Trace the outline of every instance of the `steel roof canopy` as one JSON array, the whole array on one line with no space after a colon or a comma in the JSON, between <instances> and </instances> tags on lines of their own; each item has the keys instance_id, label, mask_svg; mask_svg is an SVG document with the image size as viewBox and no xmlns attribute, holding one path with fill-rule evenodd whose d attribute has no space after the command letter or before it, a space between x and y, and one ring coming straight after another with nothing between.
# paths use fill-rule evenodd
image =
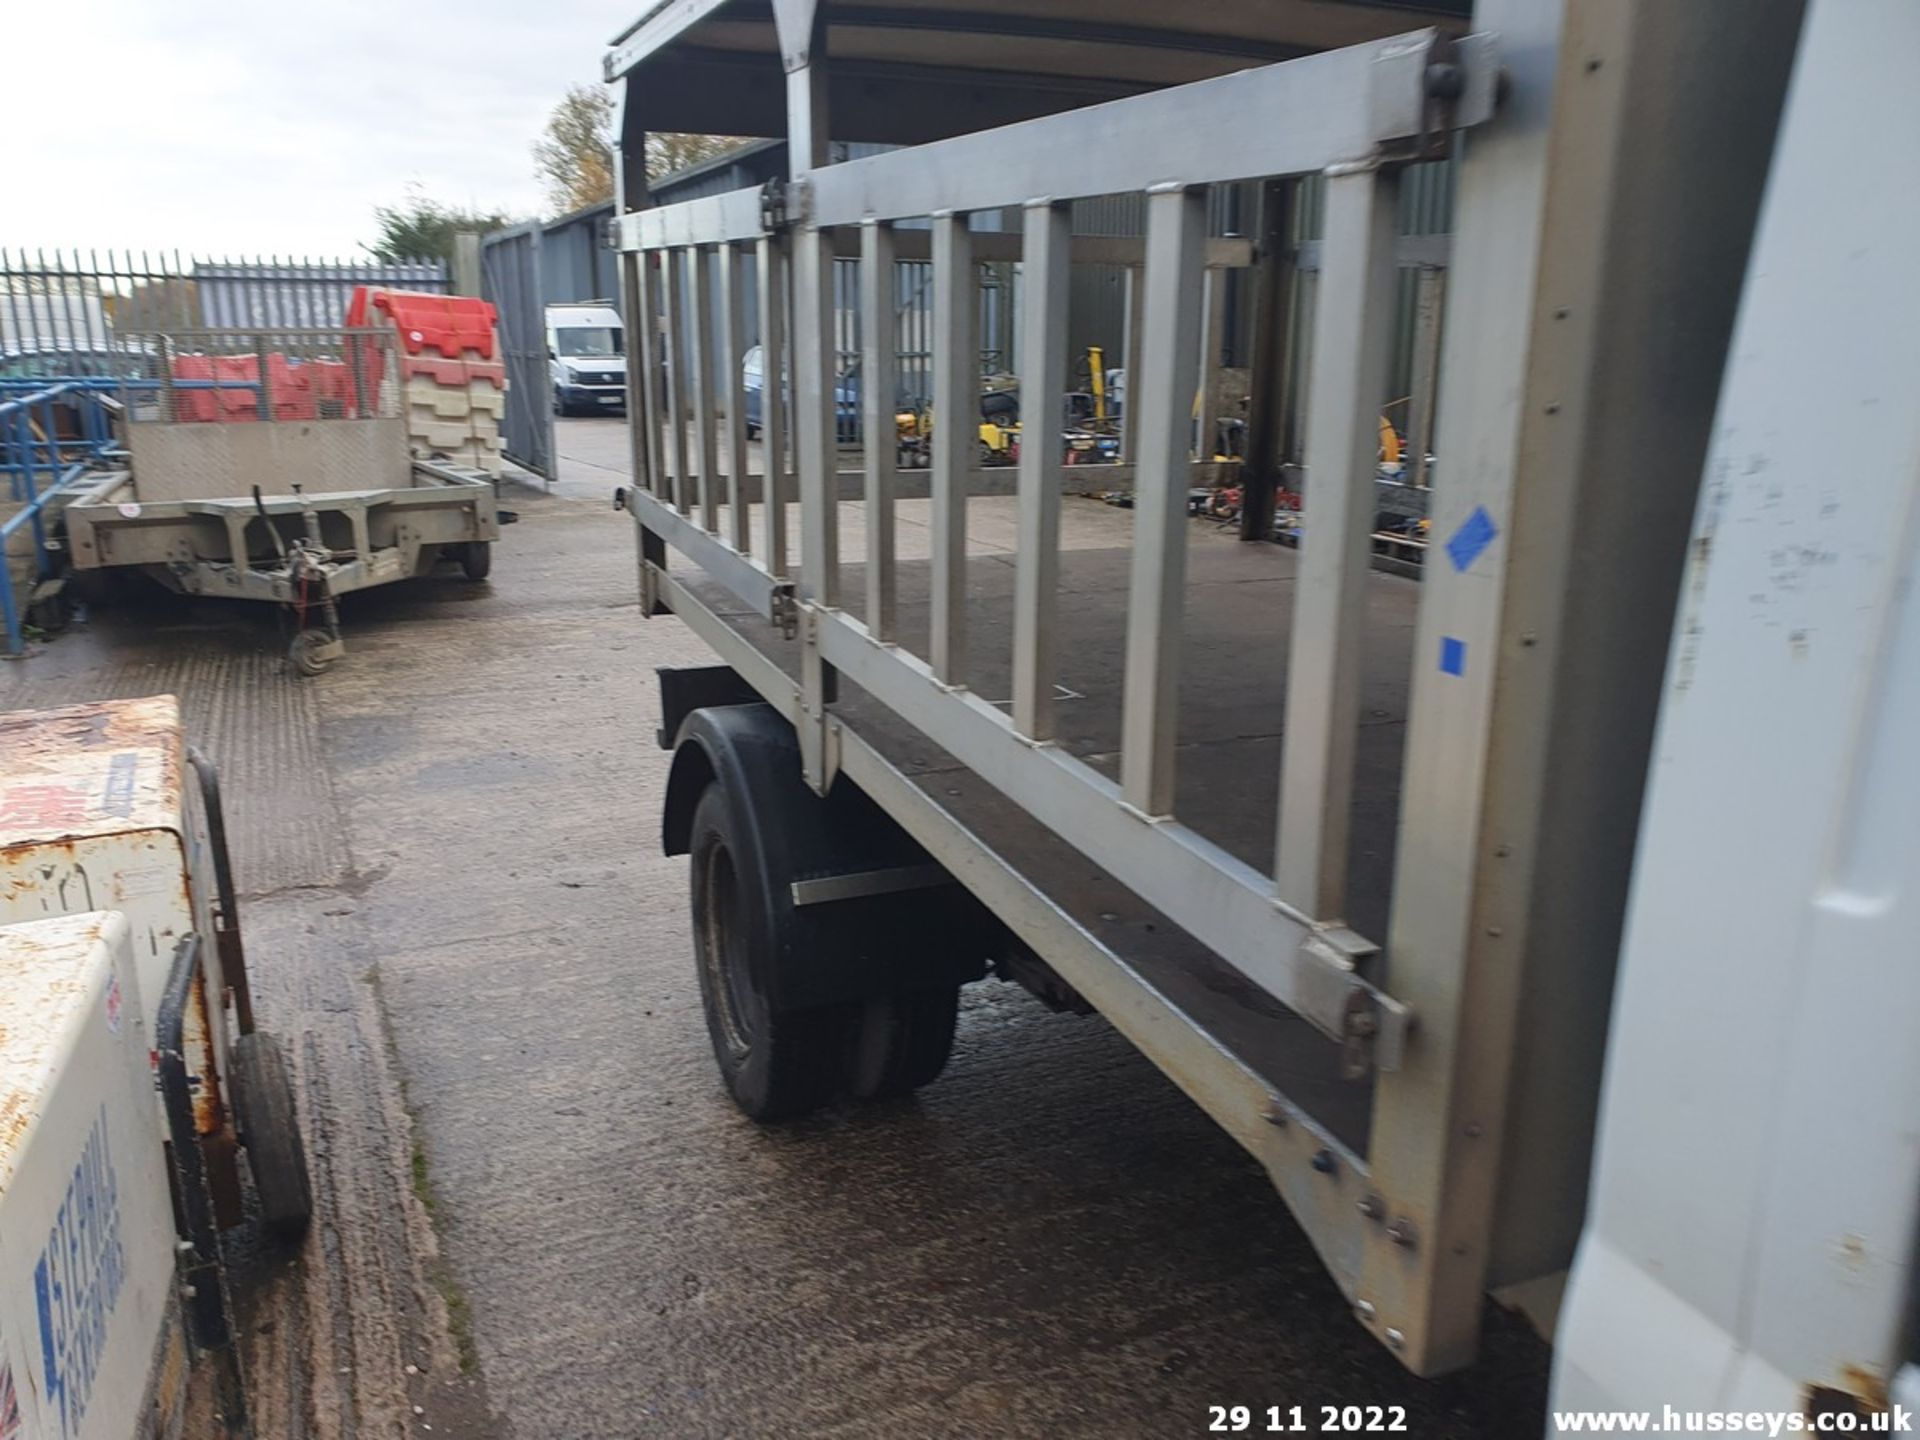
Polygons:
<instances>
[{"instance_id":1,"label":"steel roof canopy","mask_svg":"<svg viewBox=\"0 0 1920 1440\"><path fill-rule=\"evenodd\" d=\"M810 62L817 34L824 31L831 129L836 140L914 144L1396 34L1423 23L1463 32L1471 0L1192 0L1174 7L1157 0L661 0L615 40L604 61L607 80L627 79L627 102L645 130L771 136L785 134L785 72Z\"/></svg>"}]
</instances>

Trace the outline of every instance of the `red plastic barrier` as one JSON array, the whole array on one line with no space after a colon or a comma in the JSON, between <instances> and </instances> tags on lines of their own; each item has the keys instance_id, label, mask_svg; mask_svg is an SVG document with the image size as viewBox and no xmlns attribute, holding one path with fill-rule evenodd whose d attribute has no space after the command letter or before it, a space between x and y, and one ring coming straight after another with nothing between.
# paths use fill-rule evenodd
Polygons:
<instances>
[{"instance_id":1,"label":"red plastic barrier","mask_svg":"<svg viewBox=\"0 0 1920 1440\"><path fill-rule=\"evenodd\" d=\"M445 295L357 286L347 314L348 326L394 325L405 354L418 355L431 350L451 360L472 354L488 360L495 358L495 306L475 297Z\"/></svg>"},{"instance_id":2,"label":"red plastic barrier","mask_svg":"<svg viewBox=\"0 0 1920 1440\"><path fill-rule=\"evenodd\" d=\"M350 366L344 360L318 359L310 363L312 397L319 418L352 418L357 414Z\"/></svg>"},{"instance_id":3,"label":"red plastic barrier","mask_svg":"<svg viewBox=\"0 0 1920 1440\"><path fill-rule=\"evenodd\" d=\"M253 386L259 381L259 362L255 355L214 356L214 373L217 380L225 382L215 393L219 419L226 422L256 421L259 415L258 392ZM246 384L236 384L232 382L250 382Z\"/></svg>"},{"instance_id":4,"label":"red plastic barrier","mask_svg":"<svg viewBox=\"0 0 1920 1440\"><path fill-rule=\"evenodd\" d=\"M259 364L257 355L220 356L190 354L171 357L171 372L175 381L222 382L208 388L175 388L172 418L178 422L252 423L260 419ZM300 361L274 351L267 356L267 380L273 417L281 422L320 419L322 402L328 402L328 417L349 415L355 410L349 367L341 361Z\"/></svg>"},{"instance_id":5,"label":"red plastic barrier","mask_svg":"<svg viewBox=\"0 0 1920 1440\"><path fill-rule=\"evenodd\" d=\"M267 357L272 413L277 421L317 419L316 398L313 387L313 367L309 363L294 361L279 353L270 353Z\"/></svg>"},{"instance_id":6,"label":"red plastic barrier","mask_svg":"<svg viewBox=\"0 0 1920 1440\"><path fill-rule=\"evenodd\" d=\"M433 357L417 358L408 356L401 360L403 377L428 376L438 385L459 388L476 381L490 383L496 388L505 388L505 363L497 361L452 360Z\"/></svg>"},{"instance_id":7,"label":"red plastic barrier","mask_svg":"<svg viewBox=\"0 0 1920 1440\"><path fill-rule=\"evenodd\" d=\"M212 422L219 418L216 392L211 389L176 389L173 393L172 419L184 422ZM172 356L170 371L173 381L211 381L215 378L213 357L195 354Z\"/></svg>"}]
</instances>

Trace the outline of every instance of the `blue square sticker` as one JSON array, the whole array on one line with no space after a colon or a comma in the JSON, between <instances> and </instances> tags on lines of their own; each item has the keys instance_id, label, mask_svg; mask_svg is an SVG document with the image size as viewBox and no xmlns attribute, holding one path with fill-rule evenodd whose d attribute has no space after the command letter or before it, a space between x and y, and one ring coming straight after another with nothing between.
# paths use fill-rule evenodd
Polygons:
<instances>
[{"instance_id":1,"label":"blue square sticker","mask_svg":"<svg viewBox=\"0 0 1920 1440\"><path fill-rule=\"evenodd\" d=\"M1443 635L1440 646L1439 667L1443 673L1459 676L1464 675L1466 659L1466 643L1461 639Z\"/></svg>"},{"instance_id":2,"label":"blue square sticker","mask_svg":"<svg viewBox=\"0 0 1920 1440\"><path fill-rule=\"evenodd\" d=\"M1456 570L1465 572L1492 543L1499 533L1497 527L1484 507L1477 506L1446 543L1446 551Z\"/></svg>"}]
</instances>

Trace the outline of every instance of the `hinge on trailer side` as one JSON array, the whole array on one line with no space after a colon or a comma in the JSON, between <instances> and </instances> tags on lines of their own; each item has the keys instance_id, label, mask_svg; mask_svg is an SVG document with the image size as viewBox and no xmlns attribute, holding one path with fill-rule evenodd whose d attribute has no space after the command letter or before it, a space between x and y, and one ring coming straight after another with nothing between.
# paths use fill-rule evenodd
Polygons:
<instances>
[{"instance_id":1,"label":"hinge on trailer side","mask_svg":"<svg viewBox=\"0 0 1920 1440\"><path fill-rule=\"evenodd\" d=\"M1375 1070L1395 1070L1401 1065L1412 1012L1363 978L1359 972L1360 963L1379 953L1376 944L1342 926L1329 926L1306 935L1300 946L1300 1014L1341 1045L1341 1069L1346 1078L1357 1079Z\"/></svg>"},{"instance_id":2,"label":"hinge on trailer side","mask_svg":"<svg viewBox=\"0 0 1920 1440\"><path fill-rule=\"evenodd\" d=\"M789 184L776 178L770 178L763 184L760 194L760 212L763 231L769 234L781 233L800 220L804 209L804 187L799 184Z\"/></svg>"},{"instance_id":3,"label":"hinge on trailer side","mask_svg":"<svg viewBox=\"0 0 1920 1440\"><path fill-rule=\"evenodd\" d=\"M1453 132L1483 123L1493 116L1498 103L1500 74L1496 36L1489 32L1477 32L1457 38L1427 35L1410 45L1387 52L1376 74L1374 96L1377 141L1370 156L1338 169L1373 169L1445 158L1450 152ZM1417 84L1418 120L1408 129L1408 88L1410 81ZM1408 73L1411 64L1419 64L1417 82Z\"/></svg>"},{"instance_id":4,"label":"hinge on trailer side","mask_svg":"<svg viewBox=\"0 0 1920 1440\"><path fill-rule=\"evenodd\" d=\"M793 640L799 629L800 611L794 587L791 582L781 582L772 587L769 605L769 619L781 632L784 639Z\"/></svg>"}]
</instances>

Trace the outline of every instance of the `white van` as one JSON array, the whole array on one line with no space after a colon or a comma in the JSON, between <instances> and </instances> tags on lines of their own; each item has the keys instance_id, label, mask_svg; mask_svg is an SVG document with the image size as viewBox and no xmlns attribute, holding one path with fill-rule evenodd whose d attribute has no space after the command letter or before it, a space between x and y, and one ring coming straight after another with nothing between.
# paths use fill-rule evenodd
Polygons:
<instances>
[{"instance_id":1,"label":"white van","mask_svg":"<svg viewBox=\"0 0 1920 1440\"><path fill-rule=\"evenodd\" d=\"M622 318L607 300L593 300L550 304L546 308L546 340L549 360L555 414L593 413L626 409L626 375Z\"/></svg>"}]
</instances>

